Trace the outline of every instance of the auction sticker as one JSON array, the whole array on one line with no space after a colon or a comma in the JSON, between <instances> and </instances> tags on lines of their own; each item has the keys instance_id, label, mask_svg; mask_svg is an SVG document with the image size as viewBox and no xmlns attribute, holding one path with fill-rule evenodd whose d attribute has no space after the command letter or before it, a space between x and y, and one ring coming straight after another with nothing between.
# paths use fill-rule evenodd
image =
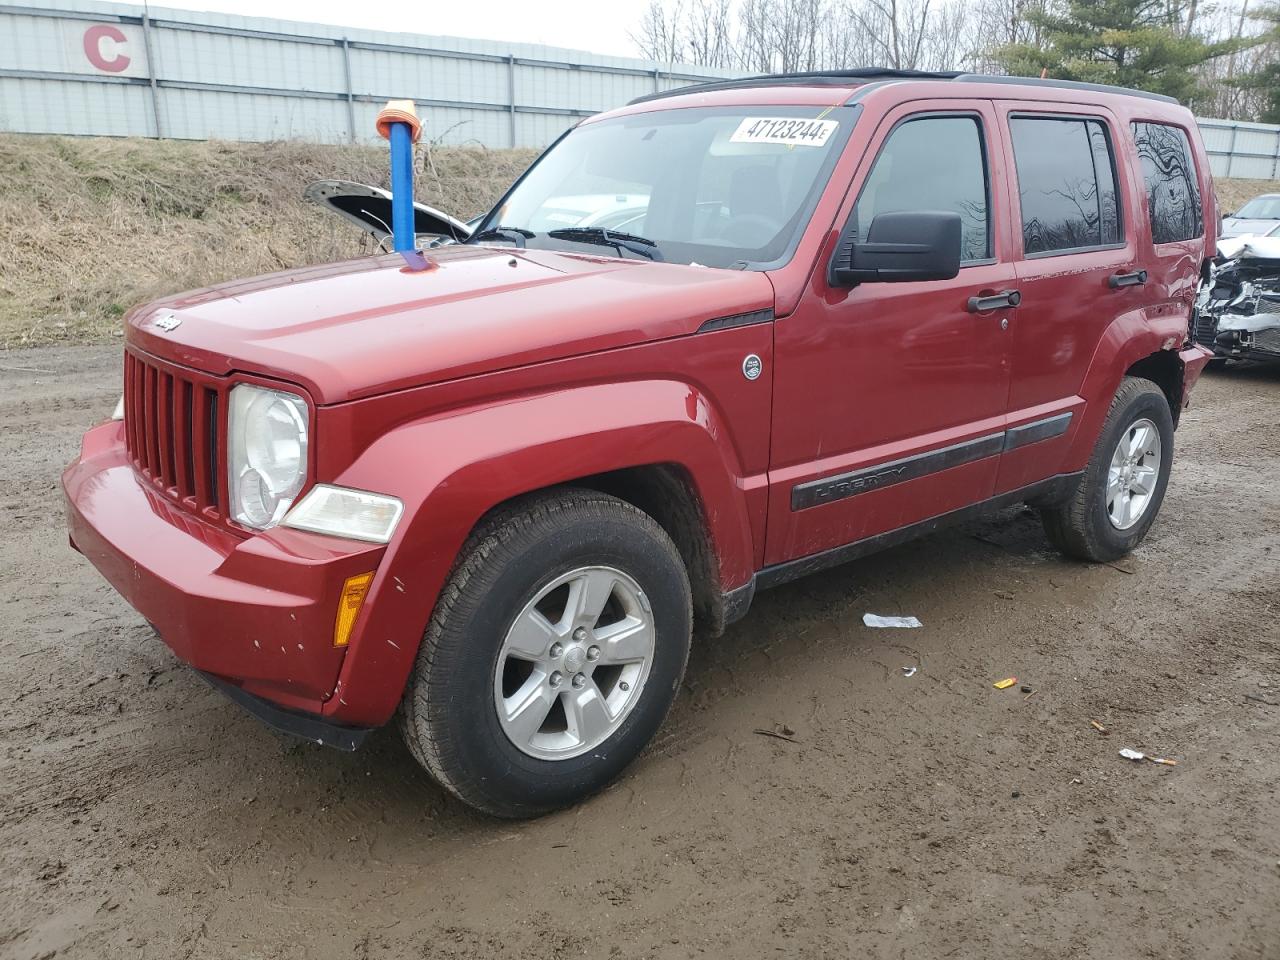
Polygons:
<instances>
[{"instance_id":1,"label":"auction sticker","mask_svg":"<svg viewBox=\"0 0 1280 960\"><path fill-rule=\"evenodd\" d=\"M736 143L763 143L796 146L824 146L839 124L834 120L795 118L759 118L749 117L744 119L729 140Z\"/></svg>"}]
</instances>

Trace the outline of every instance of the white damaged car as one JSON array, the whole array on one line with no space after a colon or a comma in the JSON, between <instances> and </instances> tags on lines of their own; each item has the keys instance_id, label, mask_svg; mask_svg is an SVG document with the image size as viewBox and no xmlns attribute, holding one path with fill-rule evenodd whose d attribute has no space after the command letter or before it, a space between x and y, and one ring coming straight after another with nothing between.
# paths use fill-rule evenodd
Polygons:
<instances>
[{"instance_id":1,"label":"white damaged car","mask_svg":"<svg viewBox=\"0 0 1280 960\"><path fill-rule=\"evenodd\" d=\"M1219 240L1217 247L1218 255L1210 266L1198 292L1193 319L1195 339L1223 359L1280 360L1280 235L1239 237Z\"/></svg>"}]
</instances>

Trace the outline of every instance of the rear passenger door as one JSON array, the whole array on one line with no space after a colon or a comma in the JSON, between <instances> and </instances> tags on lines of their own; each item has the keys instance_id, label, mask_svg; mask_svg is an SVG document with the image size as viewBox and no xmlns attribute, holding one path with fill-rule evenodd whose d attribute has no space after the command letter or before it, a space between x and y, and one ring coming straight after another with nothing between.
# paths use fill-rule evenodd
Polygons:
<instances>
[{"instance_id":1,"label":"rear passenger door","mask_svg":"<svg viewBox=\"0 0 1280 960\"><path fill-rule=\"evenodd\" d=\"M1199 176L1187 129L1169 123L1135 120L1130 125L1143 181L1141 192L1145 195L1151 246L1144 262L1149 269L1146 300L1157 313L1177 311L1189 319L1198 284L1199 266L1203 261L1205 245L1204 213Z\"/></svg>"},{"instance_id":2,"label":"rear passenger door","mask_svg":"<svg viewBox=\"0 0 1280 960\"><path fill-rule=\"evenodd\" d=\"M997 493L1017 489L1060 472L1084 406L1080 392L1090 361L1105 330L1118 315L1143 305L1142 277L1136 264L1137 239L1126 230L1124 211L1132 209L1134 186L1121 160L1124 136L1113 115L1101 108L1004 101L998 105L1004 120L1014 189L1014 241L1020 251L1015 267L1021 299L1010 331L1011 373L1006 444L997 482Z\"/></svg>"}]
</instances>

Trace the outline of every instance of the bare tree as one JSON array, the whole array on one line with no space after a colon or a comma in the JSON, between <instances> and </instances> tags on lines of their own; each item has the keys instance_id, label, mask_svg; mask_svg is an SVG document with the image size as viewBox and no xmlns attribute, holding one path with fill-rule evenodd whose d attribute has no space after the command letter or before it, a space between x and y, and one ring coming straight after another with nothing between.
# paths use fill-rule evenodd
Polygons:
<instances>
[{"instance_id":1,"label":"bare tree","mask_svg":"<svg viewBox=\"0 0 1280 960\"><path fill-rule=\"evenodd\" d=\"M1045 41L1037 14L1066 12L1066 0L651 0L631 38L646 57L662 62L686 62L751 73L785 72L879 66L897 69L950 70L995 73L1001 69L990 52L1012 44L1040 47ZM1211 60L1201 68L1205 93L1193 106L1204 114L1245 119L1260 116L1267 91L1235 82L1238 77L1255 74L1261 65L1280 60L1280 39L1263 39L1265 27L1246 13L1258 0L1153 0L1159 18L1175 35L1210 40L1236 40L1238 49L1230 56Z\"/></svg>"},{"instance_id":2,"label":"bare tree","mask_svg":"<svg viewBox=\"0 0 1280 960\"><path fill-rule=\"evenodd\" d=\"M689 59L696 63L701 61L685 57L684 22L684 0L669 2L662 0L650 0L637 29L629 35L646 59L663 63L681 62Z\"/></svg>"}]
</instances>

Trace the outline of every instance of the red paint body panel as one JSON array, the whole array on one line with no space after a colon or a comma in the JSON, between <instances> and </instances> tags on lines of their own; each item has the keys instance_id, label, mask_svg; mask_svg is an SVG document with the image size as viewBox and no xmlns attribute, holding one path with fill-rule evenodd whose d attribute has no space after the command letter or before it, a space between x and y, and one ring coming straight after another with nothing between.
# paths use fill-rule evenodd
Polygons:
<instances>
[{"instance_id":1,"label":"red paint body panel","mask_svg":"<svg viewBox=\"0 0 1280 960\"><path fill-rule=\"evenodd\" d=\"M246 688L293 708L317 711L333 689L345 652L332 644L338 593L346 577L378 568L384 548L279 528L246 540L185 511L138 481L123 448L123 424L113 421L87 433L80 457L63 475L71 538L76 546L151 624L178 656L199 669L237 679Z\"/></svg>"},{"instance_id":2,"label":"red paint body panel","mask_svg":"<svg viewBox=\"0 0 1280 960\"><path fill-rule=\"evenodd\" d=\"M1006 334L999 323L1007 310L975 315L966 309L967 298L1011 287L1014 277L1006 219L998 202L993 213L995 262L963 267L953 280L906 283L868 283L849 289L829 287L825 270L812 271L807 292L792 315L776 326L777 371L774 392L770 522L765 562L779 563L891 530L992 496L999 459L993 458L802 511L791 511L791 490L795 484L917 454L1003 430L1008 381ZM878 125L862 124L861 164L836 217L822 262L826 262L883 142L899 120L918 112L980 116L989 135L999 138L988 102L947 98L901 104L883 116ZM997 140L991 175L1004 178Z\"/></svg>"},{"instance_id":3,"label":"red paint body panel","mask_svg":"<svg viewBox=\"0 0 1280 960\"><path fill-rule=\"evenodd\" d=\"M458 246L432 251L436 269L408 273L397 255L234 282L162 300L134 312L128 320L130 344L177 363L220 375L246 370L300 384L321 404L331 404L505 368L691 334L707 319L772 307L772 288L764 274L557 253ZM171 313L183 320L168 334L155 328L154 318Z\"/></svg>"},{"instance_id":4,"label":"red paint body panel","mask_svg":"<svg viewBox=\"0 0 1280 960\"><path fill-rule=\"evenodd\" d=\"M624 468L664 464L684 478L699 501L722 592L748 586L760 569L899 528L1085 466L1119 381L1136 361L1168 351L1181 365L1184 403L1209 354L1186 343L1188 315L1201 262L1214 252L1213 236L1153 248L1129 124L1142 119L1181 124L1191 133L1208 230L1217 219L1206 156L1187 110L1107 92L968 82L896 81L863 86L856 124L789 262L770 272L724 270L537 250L460 247L433 250L434 269L410 274L394 256L292 271L166 298L131 313L126 330L139 410L167 383L209 384L206 405L240 381L293 385L312 402L310 479L397 495L406 512L386 548L278 528L255 534L196 504L215 499L203 451L189 465L172 451L190 442L180 403L156 405L156 429L177 431L177 448L156 447L131 415L128 428L115 422L93 429L64 479L72 540L184 660L283 706L353 725L382 724L396 708L437 596L471 530L490 509L520 494ZM946 281L831 288L825 270L877 150L896 122L912 114L960 111L982 119L991 182L993 257ZM1007 124L1009 112L1063 112L1104 118L1117 151L1125 243L1112 249L1029 259L1022 254L1018 186ZM793 487L994 435L1065 413L1073 415L1066 433L810 508L792 509ZM726 105L845 104L858 86L854 84L725 89L636 104L609 115ZM338 593L347 576L377 571L346 650L331 645ZM1023 294L1021 305L974 315L965 302L1015 285ZM776 320L706 330L708 320L772 309ZM1113 290L1110 273L1147 269L1147 286ZM741 375L744 356L759 355L765 373L754 382ZM214 432L221 471L227 442L225 418ZM170 314L180 322L168 331L156 325Z\"/></svg>"}]
</instances>

